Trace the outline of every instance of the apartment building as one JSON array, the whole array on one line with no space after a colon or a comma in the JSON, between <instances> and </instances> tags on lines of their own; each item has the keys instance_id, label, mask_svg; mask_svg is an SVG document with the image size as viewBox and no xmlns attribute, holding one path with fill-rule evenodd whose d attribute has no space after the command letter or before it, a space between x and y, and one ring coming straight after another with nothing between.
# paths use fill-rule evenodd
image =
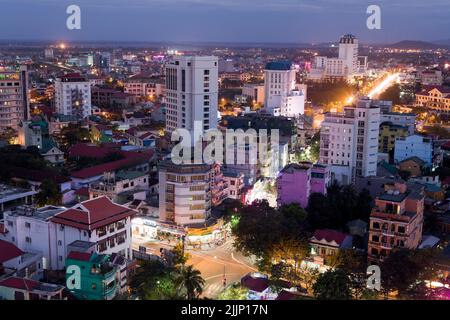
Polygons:
<instances>
[{"instance_id":1,"label":"apartment building","mask_svg":"<svg viewBox=\"0 0 450 320\"><path fill-rule=\"evenodd\" d=\"M92 114L91 95L91 88L89 80L78 73L70 73L56 79L55 84L55 107L58 114L75 116L79 119L84 119Z\"/></svg>"},{"instance_id":2,"label":"apartment building","mask_svg":"<svg viewBox=\"0 0 450 320\"><path fill-rule=\"evenodd\" d=\"M330 180L330 175L329 168L323 165L306 162L300 162L299 164L291 163L282 169L276 181L277 191L277 200L278 206L287 205L293 203L298 203L301 207L306 208L311 193L320 193L326 195Z\"/></svg>"},{"instance_id":3,"label":"apartment building","mask_svg":"<svg viewBox=\"0 0 450 320\"><path fill-rule=\"evenodd\" d=\"M412 249L417 248L421 241L422 235L424 204L424 196L422 187L408 185L405 183L396 182L384 185L384 193L375 198L375 206L371 212L369 233L368 256L369 263L378 263L383 261L390 253L393 249L402 247Z\"/></svg>"},{"instance_id":4,"label":"apartment building","mask_svg":"<svg viewBox=\"0 0 450 320\"><path fill-rule=\"evenodd\" d=\"M380 124L379 141L378 151L381 153L388 153L394 148L395 144L396 138L400 137L404 137L408 135L408 128L406 127L394 124L391 122L384 122Z\"/></svg>"},{"instance_id":5,"label":"apartment building","mask_svg":"<svg viewBox=\"0 0 450 320\"><path fill-rule=\"evenodd\" d=\"M320 158L319 163L331 166L331 171L334 178L343 184L351 183L355 176L362 176L364 177L376 175L378 144L380 125L380 107L367 98L361 98L356 105L344 107L343 113L331 112L326 113L322 125L320 141Z\"/></svg>"},{"instance_id":6,"label":"apartment building","mask_svg":"<svg viewBox=\"0 0 450 320\"><path fill-rule=\"evenodd\" d=\"M411 157L417 157L424 161L428 165L432 165L433 153L433 143L431 138L420 136L422 135L410 135L412 136L401 137L397 137L395 141L394 158L395 162L399 163L400 162Z\"/></svg>"},{"instance_id":7,"label":"apartment building","mask_svg":"<svg viewBox=\"0 0 450 320\"><path fill-rule=\"evenodd\" d=\"M213 169L212 165L202 164L177 165L169 160L161 162L159 169L159 219L164 222L173 223L179 225L190 225L199 223L203 223L211 216L212 194L212 190L211 186L213 174Z\"/></svg>"},{"instance_id":8,"label":"apartment building","mask_svg":"<svg viewBox=\"0 0 450 320\"><path fill-rule=\"evenodd\" d=\"M20 122L28 119L30 115L29 108L28 75L27 68L26 66L21 66L18 71L14 70L6 69L0 67L0 132L8 128L18 130Z\"/></svg>"}]
</instances>

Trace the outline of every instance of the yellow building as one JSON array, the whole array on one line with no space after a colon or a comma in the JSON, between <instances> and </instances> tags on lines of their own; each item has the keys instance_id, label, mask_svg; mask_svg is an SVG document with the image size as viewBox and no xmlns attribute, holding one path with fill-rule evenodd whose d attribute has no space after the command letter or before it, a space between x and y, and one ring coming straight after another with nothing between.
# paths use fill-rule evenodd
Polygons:
<instances>
[{"instance_id":1,"label":"yellow building","mask_svg":"<svg viewBox=\"0 0 450 320\"><path fill-rule=\"evenodd\" d=\"M408 136L408 128L404 126L396 125L391 122L384 122L380 124L379 139L379 147L378 151L381 153L388 153L393 149L395 145L395 141L397 137L404 137Z\"/></svg>"},{"instance_id":2,"label":"yellow building","mask_svg":"<svg viewBox=\"0 0 450 320\"><path fill-rule=\"evenodd\" d=\"M450 113L450 88L441 87L437 86L435 87L427 87L420 93L416 94L416 105L426 107L439 112Z\"/></svg>"}]
</instances>

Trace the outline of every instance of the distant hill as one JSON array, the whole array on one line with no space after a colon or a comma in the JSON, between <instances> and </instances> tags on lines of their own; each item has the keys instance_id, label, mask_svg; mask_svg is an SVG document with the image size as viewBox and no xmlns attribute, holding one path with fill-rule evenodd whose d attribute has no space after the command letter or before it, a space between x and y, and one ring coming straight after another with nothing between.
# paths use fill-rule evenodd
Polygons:
<instances>
[{"instance_id":1,"label":"distant hill","mask_svg":"<svg viewBox=\"0 0 450 320\"><path fill-rule=\"evenodd\" d=\"M422 41L404 40L406 41L401 41L390 45L387 47L394 49L435 49L440 48L443 46L441 45L429 42Z\"/></svg>"},{"instance_id":2,"label":"distant hill","mask_svg":"<svg viewBox=\"0 0 450 320\"><path fill-rule=\"evenodd\" d=\"M444 40L440 40L434 41L432 42L438 45L444 45L448 47L450 47L450 39L446 39Z\"/></svg>"}]
</instances>

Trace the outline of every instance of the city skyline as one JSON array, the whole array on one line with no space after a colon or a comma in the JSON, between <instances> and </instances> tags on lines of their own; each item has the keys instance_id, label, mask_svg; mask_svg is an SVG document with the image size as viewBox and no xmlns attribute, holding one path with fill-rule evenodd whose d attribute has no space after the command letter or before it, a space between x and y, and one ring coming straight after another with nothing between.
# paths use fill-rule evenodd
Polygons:
<instances>
[{"instance_id":1,"label":"city skyline","mask_svg":"<svg viewBox=\"0 0 450 320\"><path fill-rule=\"evenodd\" d=\"M227 0L132 0L127 2L98 0L94 1L80 0L76 2L47 0L37 3L27 0L12 1L4 0L2 13L6 13L0 21L1 34L0 40L35 41L109 41L182 42L205 43L215 42L246 43L316 43L334 41L341 35L352 31L365 43L391 43L403 40L418 40L437 41L450 39L450 35L445 31L450 29L450 22L447 18L450 13L450 8L445 1L437 0L432 4L421 1L408 1L407 6L402 0L373 2L364 0L341 0L337 3L329 0L311 1L281 0L277 1L265 0L261 1ZM81 7L81 30L67 30L66 25L66 9L71 3ZM380 5L381 11L381 30L370 30L366 28L367 7L372 4ZM22 25L23 21L27 21L28 28ZM23 19L15 19L20 15Z\"/></svg>"}]
</instances>

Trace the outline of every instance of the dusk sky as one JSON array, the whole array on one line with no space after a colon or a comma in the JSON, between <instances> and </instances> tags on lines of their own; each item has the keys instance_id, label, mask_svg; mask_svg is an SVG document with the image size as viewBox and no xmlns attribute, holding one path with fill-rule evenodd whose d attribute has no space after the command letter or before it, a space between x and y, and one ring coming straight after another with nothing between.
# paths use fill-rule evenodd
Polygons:
<instances>
[{"instance_id":1,"label":"dusk sky","mask_svg":"<svg viewBox=\"0 0 450 320\"><path fill-rule=\"evenodd\" d=\"M335 41L342 33L352 33L358 36L361 42L386 43L402 40L421 40L432 41L450 38L450 0L268 0L69 0L0 0L0 40L38 40L139 41L241 42L274 42L291 43ZM82 29L73 31L66 30L66 7L71 4L80 5L82 12ZM378 4L382 9L381 30L367 30L366 25L366 9L369 4Z\"/></svg>"}]
</instances>

